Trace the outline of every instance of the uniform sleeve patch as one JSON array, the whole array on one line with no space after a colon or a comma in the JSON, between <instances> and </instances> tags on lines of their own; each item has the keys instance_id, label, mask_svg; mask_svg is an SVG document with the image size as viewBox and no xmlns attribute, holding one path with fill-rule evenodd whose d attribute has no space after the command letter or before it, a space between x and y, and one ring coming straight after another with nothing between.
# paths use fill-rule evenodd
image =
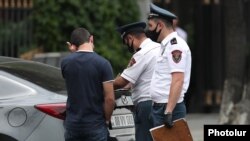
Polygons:
<instances>
[{"instance_id":1,"label":"uniform sleeve patch","mask_svg":"<svg viewBox=\"0 0 250 141\"><path fill-rule=\"evenodd\" d=\"M171 45L177 44L177 42L176 38L174 38L170 40Z\"/></svg>"},{"instance_id":2,"label":"uniform sleeve patch","mask_svg":"<svg viewBox=\"0 0 250 141\"><path fill-rule=\"evenodd\" d=\"M130 63L129 61L128 67L129 67L133 66L136 62L134 58L131 58Z\"/></svg>"},{"instance_id":3,"label":"uniform sleeve patch","mask_svg":"<svg viewBox=\"0 0 250 141\"><path fill-rule=\"evenodd\" d=\"M175 63L179 63L181 61L182 57L182 51L178 50L174 50L173 52L172 50L172 58Z\"/></svg>"}]
</instances>

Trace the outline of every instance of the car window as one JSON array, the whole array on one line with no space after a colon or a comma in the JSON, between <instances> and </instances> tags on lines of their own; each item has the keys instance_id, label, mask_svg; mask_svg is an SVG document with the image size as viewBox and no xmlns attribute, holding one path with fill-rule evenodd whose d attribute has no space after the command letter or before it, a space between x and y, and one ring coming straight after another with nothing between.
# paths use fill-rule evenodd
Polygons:
<instances>
[{"instance_id":1,"label":"car window","mask_svg":"<svg viewBox=\"0 0 250 141\"><path fill-rule=\"evenodd\" d=\"M63 58L71 53L69 52L50 52L48 53L39 53L34 55L32 59L34 61L36 61L51 65L56 67L60 67L61 62L62 58Z\"/></svg>"},{"instance_id":2,"label":"car window","mask_svg":"<svg viewBox=\"0 0 250 141\"><path fill-rule=\"evenodd\" d=\"M1 70L26 80L31 82L44 88L50 91L65 95L67 94L66 92L66 88L64 80L62 77L60 69L55 67L36 62L28 61L17 61L19 62L15 62L0 64L0 70Z\"/></svg>"},{"instance_id":3,"label":"car window","mask_svg":"<svg viewBox=\"0 0 250 141\"><path fill-rule=\"evenodd\" d=\"M33 95L37 92L36 91L29 87L11 79L5 76L3 76L4 74L3 72L2 74L0 70L0 93L1 97L0 95L0 100L3 99L8 99L10 98L24 96Z\"/></svg>"},{"instance_id":4,"label":"car window","mask_svg":"<svg viewBox=\"0 0 250 141\"><path fill-rule=\"evenodd\" d=\"M60 58L54 57L49 57L51 58L46 58L46 63L45 61L46 64L58 67L58 61L59 63L58 59Z\"/></svg>"}]
</instances>

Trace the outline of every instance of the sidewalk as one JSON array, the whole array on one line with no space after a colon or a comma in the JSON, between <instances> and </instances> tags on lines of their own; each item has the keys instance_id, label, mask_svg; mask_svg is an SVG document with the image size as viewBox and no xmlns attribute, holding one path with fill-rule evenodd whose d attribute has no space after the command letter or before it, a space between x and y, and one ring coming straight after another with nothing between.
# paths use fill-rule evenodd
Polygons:
<instances>
[{"instance_id":1,"label":"sidewalk","mask_svg":"<svg viewBox=\"0 0 250 141\"><path fill-rule=\"evenodd\" d=\"M193 139L193 141L201 141L205 140L203 138L203 125L212 124L218 124L219 114L217 113L206 114L200 113L195 114L189 113L191 114L187 114L186 119L190 128Z\"/></svg>"}]
</instances>

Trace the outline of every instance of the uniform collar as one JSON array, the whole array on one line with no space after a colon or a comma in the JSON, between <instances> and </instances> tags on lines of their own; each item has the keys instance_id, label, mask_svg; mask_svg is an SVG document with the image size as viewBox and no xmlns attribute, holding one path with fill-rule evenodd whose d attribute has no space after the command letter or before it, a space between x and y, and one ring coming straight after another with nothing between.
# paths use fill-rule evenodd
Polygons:
<instances>
[{"instance_id":1,"label":"uniform collar","mask_svg":"<svg viewBox=\"0 0 250 141\"><path fill-rule=\"evenodd\" d=\"M146 47L145 46L149 43L153 41L149 38L145 39L140 45L140 48Z\"/></svg>"},{"instance_id":2,"label":"uniform collar","mask_svg":"<svg viewBox=\"0 0 250 141\"><path fill-rule=\"evenodd\" d=\"M95 52L92 50L78 50L75 52Z\"/></svg>"},{"instance_id":3,"label":"uniform collar","mask_svg":"<svg viewBox=\"0 0 250 141\"><path fill-rule=\"evenodd\" d=\"M177 36L177 32L173 32L171 33L164 38L161 43L162 46L166 46L166 45L172 38Z\"/></svg>"}]
</instances>

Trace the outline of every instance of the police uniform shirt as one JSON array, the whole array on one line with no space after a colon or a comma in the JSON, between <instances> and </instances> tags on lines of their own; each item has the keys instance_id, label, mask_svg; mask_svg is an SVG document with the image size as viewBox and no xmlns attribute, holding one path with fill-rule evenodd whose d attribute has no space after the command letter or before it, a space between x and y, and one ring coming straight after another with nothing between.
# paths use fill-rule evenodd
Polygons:
<instances>
[{"instance_id":1,"label":"police uniform shirt","mask_svg":"<svg viewBox=\"0 0 250 141\"><path fill-rule=\"evenodd\" d=\"M177 32L174 32L170 34L161 42L161 49L158 56L156 64L155 71L154 71L151 83L151 92L152 100L157 103L164 103L168 102L169 92L170 92L171 78L171 73L176 72L183 72L184 74L184 81L183 88L181 92L180 98L178 99L178 103L183 101L184 97L184 94L187 90L189 85L191 69L191 53L189 47L185 41L180 37L177 34Z\"/></svg>"},{"instance_id":2,"label":"police uniform shirt","mask_svg":"<svg viewBox=\"0 0 250 141\"><path fill-rule=\"evenodd\" d=\"M135 104L142 101L151 100L151 97L149 92L150 88L150 83L152 76L157 55L160 50L160 44L153 42L151 39L147 38L141 43L140 47L141 49L133 55L132 59L132 63L128 68L124 70L121 76L127 80L132 83L132 99Z\"/></svg>"}]
</instances>

